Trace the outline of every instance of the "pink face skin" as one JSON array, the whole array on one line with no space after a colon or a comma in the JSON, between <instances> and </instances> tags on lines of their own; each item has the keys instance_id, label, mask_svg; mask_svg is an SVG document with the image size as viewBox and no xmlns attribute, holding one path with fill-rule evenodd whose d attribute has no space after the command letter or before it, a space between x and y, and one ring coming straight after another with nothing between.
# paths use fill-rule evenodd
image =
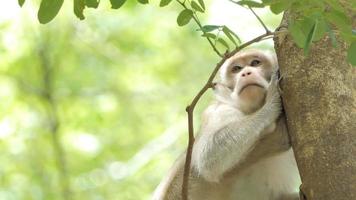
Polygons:
<instances>
[{"instance_id":1,"label":"pink face skin","mask_svg":"<svg viewBox=\"0 0 356 200\"><path fill-rule=\"evenodd\" d=\"M238 108L246 114L252 113L259 109L264 103L267 89L271 76L272 72L277 66L276 62L274 57L265 53L261 51L255 50L251 50L243 52L237 54L232 57L223 65L221 73L222 83L226 85L231 89L237 94Z\"/></svg>"}]
</instances>

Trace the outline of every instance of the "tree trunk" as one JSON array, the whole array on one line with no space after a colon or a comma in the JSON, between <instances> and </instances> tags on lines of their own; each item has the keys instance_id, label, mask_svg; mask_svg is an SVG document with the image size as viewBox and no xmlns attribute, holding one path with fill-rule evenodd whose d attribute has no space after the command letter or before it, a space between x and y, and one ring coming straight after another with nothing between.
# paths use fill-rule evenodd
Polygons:
<instances>
[{"instance_id":1,"label":"tree trunk","mask_svg":"<svg viewBox=\"0 0 356 200\"><path fill-rule=\"evenodd\" d=\"M283 78L281 85L283 101L287 119L287 124L302 181L302 190L307 200L356 200L356 82L355 78L356 68L351 66L346 60L347 45L339 39L339 48L334 48L327 37L313 44L309 56L305 57L303 51L294 44L290 36L287 36L282 43L275 45L280 67L280 71ZM288 18L286 13L284 20Z\"/></svg>"}]
</instances>

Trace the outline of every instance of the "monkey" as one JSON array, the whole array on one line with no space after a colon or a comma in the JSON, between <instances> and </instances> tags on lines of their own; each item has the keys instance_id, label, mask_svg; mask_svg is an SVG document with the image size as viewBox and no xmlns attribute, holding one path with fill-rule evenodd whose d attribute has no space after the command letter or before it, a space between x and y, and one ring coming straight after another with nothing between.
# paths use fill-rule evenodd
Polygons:
<instances>
[{"instance_id":1,"label":"monkey","mask_svg":"<svg viewBox=\"0 0 356 200\"><path fill-rule=\"evenodd\" d=\"M191 167L189 177L188 200L299 200L298 189L301 181L287 132L285 118L281 112L282 108L278 85L278 79L276 73L278 69L277 58L273 55L260 50L249 50L238 53L226 60L219 71L220 79L214 87L215 102L208 106L203 114L200 130L193 147ZM185 158L185 152L175 163L167 176L156 189L153 196L153 200L180 200Z\"/></svg>"}]
</instances>

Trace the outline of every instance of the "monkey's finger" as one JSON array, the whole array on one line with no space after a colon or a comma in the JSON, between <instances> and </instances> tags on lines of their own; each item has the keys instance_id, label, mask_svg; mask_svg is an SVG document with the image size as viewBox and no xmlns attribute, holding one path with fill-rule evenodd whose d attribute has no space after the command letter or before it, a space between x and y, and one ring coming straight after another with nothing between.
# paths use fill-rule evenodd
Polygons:
<instances>
[{"instance_id":1,"label":"monkey's finger","mask_svg":"<svg viewBox=\"0 0 356 200\"><path fill-rule=\"evenodd\" d=\"M279 75L278 82L278 83L282 81L284 77L283 75Z\"/></svg>"},{"instance_id":2,"label":"monkey's finger","mask_svg":"<svg viewBox=\"0 0 356 200\"><path fill-rule=\"evenodd\" d=\"M213 82L211 85L211 87L214 91L215 90L218 83L217 82Z\"/></svg>"}]
</instances>

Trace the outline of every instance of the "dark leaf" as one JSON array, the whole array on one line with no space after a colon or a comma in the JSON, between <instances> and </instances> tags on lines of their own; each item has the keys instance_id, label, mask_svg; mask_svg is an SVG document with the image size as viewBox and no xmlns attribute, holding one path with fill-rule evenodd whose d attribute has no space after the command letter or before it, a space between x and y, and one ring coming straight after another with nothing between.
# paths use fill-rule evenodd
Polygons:
<instances>
[{"instance_id":1,"label":"dark leaf","mask_svg":"<svg viewBox=\"0 0 356 200\"><path fill-rule=\"evenodd\" d=\"M262 0L262 3L265 5L269 5L275 0Z\"/></svg>"},{"instance_id":2,"label":"dark leaf","mask_svg":"<svg viewBox=\"0 0 356 200\"><path fill-rule=\"evenodd\" d=\"M193 14L192 10L186 9L182 11L181 11L177 18L177 22L179 26L183 26L189 23L193 16Z\"/></svg>"},{"instance_id":3,"label":"dark leaf","mask_svg":"<svg viewBox=\"0 0 356 200\"><path fill-rule=\"evenodd\" d=\"M216 39L217 36L215 34L211 33L205 33L201 35L204 37L211 38L213 39Z\"/></svg>"},{"instance_id":4,"label":"dark leaf","mask_svg":"<svg viewBox=\"0 0 356 200\"><path fill-rule=\"evenodd\" d=\"M225 48L229 50L230 49L228 44L224 39L220 38L219 37L217 41L225 47L227 47Z\"/></svg>"},{"instance_id":5,"label":"dark leaf","mask_svg":"<svg viewBox=\"0 0 356 200\"><path fill-rule=\"evenodd\" d=\"M317 19L314 23L314 24L307 37L306 40L304 47L304 51L305 55L308 55L310 48L312 42L314 38L316 30L317 30L318 23Z\"/></svg>"},{"instance_id":6,"label":"dark leaf","mask_svg":"<svg viewBox=\"0 0 356 200\"><path fill-rule=\"evenodd\" d=\"M244 0L240 1L237 2L233 1L231 1L239 5L244 6L259 8L263 8L264 6L264 4L257 2L249 0Z\"/></svg>"},{"instance_id":7,"label":"dark leaf","mask_svg":"<svg viewBox=\"0 0 356 200\"><path fill-rule=\"evenodd\" d=\"M280 1L272 2L270 6L270 10L275 14L277 14L281 13L286 10L292 5L293 1L291 0L284 0Z\"/></svg>"},{"instance_id":8,"label":"dark leaf","mask_svg":"<svg viewBox=\"0 0 356 200\"><path fill-rule=\"evenodd\" d=\"M63 3L63 0L42 0L40 6L38 13L38 19L40 23L44 24L50 22L58 13Z\"/></svg>"},{"instance_id":9,"label":"dark leaf","mask_svg":"<svg viewBox=\"0 0 356 200\"><path fill-rule=\"evenodd\" d=\"M218 29L222 26L212 25L207 25L203 26L201 30L204 32L210 32Z\"/></svg>"},{"instance_id":10,"label":"dark leaf","mask_svg":"<svg viewBox=\"0 0 356 200\"><path fill-rule=\"evenodd\" d=\"M147 0L138 0L139 3L144 4L148 4L150 2Z\"/></svg>"},{"instance_id":11,"label":"dark leaf","mask_svg":"<svg viewBox=\"0 0 356 200\"><path fill-rule=\"evenodd\" d=\"M305 44L306 38L305 33L304 35L302 27L299 21L294 21L294 22L290 24L288 28L291 35L293 39L293 40L299 48L303 48Z\"/></svg>"},{"instance_id":12,"label":"dark leaf","mask_svg":"<svg viewBox=\"0 0 356 200\"><path fill-rule=\"evenodd\" d=\"M334 32L327 23L327 31L332 43L333 47L338 47L338 45L336 37Z\"/></svg>"},{"instance_id":13,"label":"dark leaf","mask_svg":"<svg viewBox=\"0 0 356 200\"><path fill-rule=\"evenodd\" d=\"M326 17L328 21L337 27L341 31L347 32L353 29L352 28L351 20L345 13L335 10L333 10L325 14Z\"/></svg>"},{"instance_id":14,"label":"dark leaf","mask_svg":"<svg viewBox=\"0 0 356 200\"><path fill-rule=\"evenodd\" d=\"M324 2L325 2L332 8L339 11L343 12L345 11L343 7L341 5L339 1L340 0L324 0Z\"/></svg>"},{"instance_id":15,"label":"dark leaf","mask_svg":"<svg viewBox=\"0 0 356 200\"><path fill-rule=\"evenodd\" d=\"M18 0L18 4L22 7L25 2L25 0Z\"/></svg>"},{"instance_id":16,"label":"dark leaf","mask_svg":"<svg viewBox=\"0 0 356 200\"><path fill-rule=\"evenodd\" d=\"M161 0L159 6L162 7L166 6L173 1L171 0Z\"/></svg>"},{"instance_id":17,"label":"dark leaf","mask_svg":"<svg viewBox=\"0 0 356 200\"><path fill-rule=\"evenodd\" d=\"M85 7L85 0L74 0L74 12L77 17L81 20L83 20L85 18L83 14L83 11Z\"/></svg>"},{"instance_id":18,"label":"dark leaf","mask_svg":"<svg viewBox=\"0 0 356 200\"><path fill-rule=\"evenodd\" d=\"M316 27L317 29L315 30L315 34L313 40L314 41L318 41L325 36L325 34L327 31L327 26L328 26L326 21L322 18L321 18L319 19L318 20L318 26Z\"/></svg>"},{"instance_id":19,"label":"dark leaf","mask_svg":"<svg viewBox=\"0 0 356 200\"><path fill-rule=\"evenodd\" d=\"M228 37L230 41L234 43L236 46L238 45L236 41L235 42L235 37L239 42L240 44L241 42L238 36L232 31L227 27L225 25L222 30L227 37Z\"/></svg>"},{"instance_id":20,"label":"dark leaf","mask_svg":"<svg viewBox=\"0 0 356 200\"><path fill-rule=\"evenodd\" d=\"M127 0L110 0L111 4L111 8L113 9L117 9L121 7L126 1Z\"/></svg>"},{"instance_id":21,"label":"dark leaf","mask_svg":"<svg viewBox=\"0 0 356 200\"><path fill-rule=\"evenodd\" d=\"M194 1L191 2L191 7L195 10L203 13L205 11L198 5L199 4Z\"/></svg>"},{"instance_id":22,"label":"dark leaf","mask_svg":"<svg viewBox=\"0 0 356 200\"><path fill-rule=\"evenodd\" d=\"M99 1L95 0L85 0L85 5L88 7L93 8L97 8L99 4L100 0Z\"/></svg>"},{"instance_id":23,"label":"dark leaf","mask_svg":"<svg viewBox=\"0 0 356 200\"><path fill-rule=\"evenodd\" d=\"M205 5L204 0L198 0L198 2L203 9L204 11L205 9Z\"/></svg>"}]
</instances>

